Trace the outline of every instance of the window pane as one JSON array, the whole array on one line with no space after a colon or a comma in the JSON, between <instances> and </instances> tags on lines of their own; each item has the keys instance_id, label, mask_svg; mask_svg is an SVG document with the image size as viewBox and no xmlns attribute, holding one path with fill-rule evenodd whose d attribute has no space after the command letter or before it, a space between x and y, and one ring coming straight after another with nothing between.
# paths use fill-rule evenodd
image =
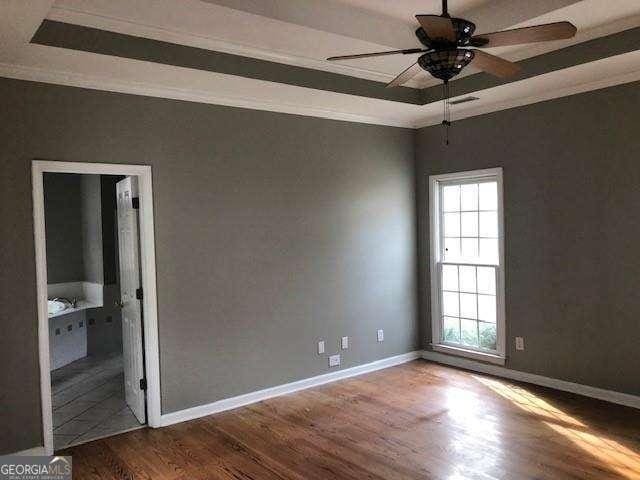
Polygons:
<instances>
[{"instance_id":1,"label":"window pane","mask_svg":"<svg viewBox=\"0 0 640 480\"><path fill-rule=\"evenodd\" d=\"M460 187L456 185L457 186L444 186L442 190L443 210L445 212L460 211Z\"/></svg>"},{"instance_id":2,"label":"window pane","mask_svg":"<svg viewBox=\"0 0 640 480\"><path fill-rule=\"evenodd\" d=\"M479 221L480 225L479 230L481 237L487 237L498 238L498 227L497 212L480 212L479 217Z\"/></svg>"},{"instance_id":3,"label":"window pane","mask_svg":"<svg viewBox=\"0 0 640 480\"><path fill-rule=\"evenodd\" d=\"M446 213L443 215L444 219L444 237L460 237L460 213Z\"/></svg>"},{"instance_id":4,"label":"window pane","mask_svg":"<svg viewBox=\"0 0 640 480\"><path fill-rule=\"evenodd\" d=\"M459 316L459 302L458 293L452 292L443 292L443 314L447 316Z\"/></svg>"},{"instance_id":5,"label":"window pane","mask_svg":"<svg viewBox=\"0 0 640 480\"><path fill-rule=\"evenodd\" d=\"M460 232L463 237L478 237L478 212L466 212L461 214L461 227Z\"/></svg>"},{"instance_id":6,"label":"window pane","mask_svg":"<svg viewBox=\"0 0 640 480\"><path fill-rule=\"evenodd\" d=\"M480 239L480 258L482 262L489 263L498 263L498 239Z\"/></svg>"},{"instance_id":7,"label":"window pane","mask_svg":"<svg viewBox=\"0 0 640 480\"><path fill-rule=\"evenodd\" d=\"M443 322L443 340L447 342L460 343L460 327L458 318L450 317L444 317Z\"/></svg>"},{"instance_id":8,"label":"window pane","mask_svg":"<svg viewBox=\"0 0 640 480\"><path fill-rule=\"evenodd\" d=\"M496 323L496 296L478 295L478 319L492 323Z\"/></svg>"},{"instance_id":9,"label":"window pane","mask_svg":"<svg viewBox=\"0 0 640 480\"><path fill-rule=\"evenodd\" d=\"M442 265L442 286L443 290L458 291L458 267L453 265Z\"/></svg>"},{"instance_id":10,"label":"window pane","mask_svg":"<svg viewBox=\"0 0 640 480\"><path fill-rule=\"evenodd\" d=\"M476 278L475 267L471 266L460 266L460 291L469 292L476 292Z\"/></svg>"},{"instance_id":11,"label":"window pane","mask_svg":"<svg viewBox=\"0 0 640 480\"><path fill-rule=\"evenodd\" d=\"M444 238L444 249L445 247L444 255L444 259L447 260L458 259L460 256L460 238Z\"/></svg>"},{"instance_id":12,"label":"window pane","mask_svg":"<svg viewBox=\"0 0 640 480\"><path fill-rule=\"evenodd\" d=\"M466 184L461 186L461 210L465 211L470 210L478 210L478 184Z\"/></svg>"},{"instance_id":13,"label":"window pane","mask_svg":"<svg viewBox=\"0 0 640 480\"><path fill-rule=\"evenodd\" d=\"M479 343L478 340L478 327L477 322L473 320L469 320L461 319L461 342L464 344L477 347Z\"/></svg>"},{"instance_id":14,"label":"window pane","mask_svg":"<svg viewBox=\"0 0 640 480\"><path fill-rule=\"evenodd\" d=\"M490 324L479 322L479 346L486 349L495 350L497 349L497 339L496 324Z\"/></svg>"},{"instance_id":15,"label":"window pane","mask_svg":"<svg viewBox=\"0 0 640 480\"><path fill-rule=\"evenodd\" d=\"M439 277L432 283L433 293L441 305L436 316L440 323L433 326L439 337L433 340L471 350L482 350L494 353L503 346L504 332L497 332L498 324L497 318L498 306L504 304L503 289L498 290L499 254L500 243L499 234L502 212L497 209L501 194L498 190L501 176L479 177L479 172L469 172L467 177L463 174L455 174L436 184L435 197L431 203L439 209L432 211L436 223L432 238L441 250L436 253L436 266ZM498 345L498 333L502 344Z\"/></svg>"},{"instance_id":16,"label":"window pane","mask_svg":"<svg viewBox=\"0 0 640 480\"><path fill-rule=\"evenodd\" d=\"M482 293L486 294L495 295L496 293L495 278L495 272L494 268L488 267L477 267L477 289L478 293Z\"/></svg>"},{"instance_id":17,"label":"window pane","mask_svg":"<svg viewBox=\"0 0 640 480\"><path fill-rule=\"evenodd\" d=\"M460 293L460 316L472 319L478 318L477 315L476 294L466 294Z\"/></svg>"},{"instance_id":18,"label":"window pane","mask_svg":"<svg viewBox=\"0 0 640 480\"><path fill-rule=\"evenodd\" d=\"M497 182L486 182L479 184L479 210L497 210Z\"/></svg>"},{"instance_id":19,"label":"window pane","mask_svg":"<svg viewBox=\"0 0 640 480\"><path fill-rule=\"evenodd\" d=\"M462 238L461 241L461 254L463 258L472 261L477 260L478 254L478 240L475 238Z\"/></svg>"}]
</instances>

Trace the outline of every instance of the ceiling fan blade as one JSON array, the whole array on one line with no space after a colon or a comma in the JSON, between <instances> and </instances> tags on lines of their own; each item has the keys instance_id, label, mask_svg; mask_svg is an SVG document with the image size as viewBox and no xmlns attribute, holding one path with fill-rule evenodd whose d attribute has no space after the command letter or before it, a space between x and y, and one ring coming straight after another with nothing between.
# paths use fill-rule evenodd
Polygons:
<instances>
[{"instance_id":1,"label":"ceiling fan blade","mask_svg":"<svg viewBox=\"0 0 640 480\"><path fill-rule=\"evenodd\" d=\"M522 69L517 64L479 50L473 50L475 55L471 63L474 66L488 73L500 78L506 78L511 77L519 73Z\"/></svg>"},{"instance_id":2,"label":"ceiling fan blade","mask_svg":"<svg viewBox=\"0 0 640 480\"><path fill-rule=\"evenodd\" d=\"M417 62L406 69L395 78L391 82L387 84L387 88L393 87L400 86L412 79L415 76L422 71L422 69Z\"/></svg>"},{"instance_id":3,"label":"ceiling fan blade","mask_svg":"<svg viewBox=\"0 0 640 480\"><path fill-rule=\"evenodd\" d=\"M471 46L487 48L557 40L572 38L577 33L577 28L571 23L567 21L553 23L521 28L473 36L470 42Z\"/></svg>"},{"instance_id":4,"label":"ceiling fan blade","mask_svg":"<svg viewBox=\"0 0 640 480\"><path fill-rule=\"evenodd\" d=\"M327 58L328 61L352 59L372 57L399 54L411 54L424 52L428 51L426 49L415 48L411 49L397 50L389 51L368 53L358 54L339 56L335 56Z\"/></svg>"},{"instance_id":5,"label":"ceiling fan blade","mask_svg":"<svg viewBox=\"0 0 640 480\"><path fill-rule=\"evenodd\" d=\"M436 15L416 15L416 18L427 35L431 40L442 39L452 42L457 42L457 36L450 18Z\"/></svg>"}]
</instances>

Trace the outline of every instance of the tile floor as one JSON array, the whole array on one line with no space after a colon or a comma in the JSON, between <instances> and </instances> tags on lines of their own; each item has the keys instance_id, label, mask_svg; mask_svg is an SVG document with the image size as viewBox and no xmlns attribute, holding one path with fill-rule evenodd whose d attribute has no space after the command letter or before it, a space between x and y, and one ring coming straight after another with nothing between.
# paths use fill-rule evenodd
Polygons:
<instances>
[{"instance_id":1,"label":"tile floor","mask_svg":"<svg viewBox=\"0 0 640 480\"><path fill-rule=\"evenodd\" d=\"M115 355L107 357L86 357L51 372L54 445L55 451L68 446L142 427L125 403L122 355Z\"/></svg>"}]
</instances>

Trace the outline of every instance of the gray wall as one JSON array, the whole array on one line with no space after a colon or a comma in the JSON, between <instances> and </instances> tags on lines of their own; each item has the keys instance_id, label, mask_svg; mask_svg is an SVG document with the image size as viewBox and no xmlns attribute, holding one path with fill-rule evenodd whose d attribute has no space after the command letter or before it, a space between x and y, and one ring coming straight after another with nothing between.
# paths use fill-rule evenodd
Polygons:
<instances>
[{"instance_id":1,"label":"gray wall","mask_svg":"<svg viewBox=\"0 0 640 480\"><path fill-rule=\"evenodd\" d=\"M441 127L424 128L418 132L416 146L419 224L421 329L425 347L431 340L428 267L428 175L500 166L504 168L506 259L507 367L631 394L640 394L639 370L640 306L638 299L638 280L640 276L640 112L640 84L634 83L455 122L451 134L451 145L445 147ZM514 351L514 336L524 336L526 351Z\"/></svg>"},{"instance_id":2,"label":"gray wall","mask_svg":"<svg viewBox=\"0 0 640 480\"><path fill-rule=\"evenodd\" d=\"M45 203L45 224L47 240L47 275L49 284L84 281L85 276L85 267L83 261L83 238L81 176L55 173L46 173L43 179Z\"/></svg>"},{"instance_id":3,"label":"gray wall","mask_svg":"<svg viewBox=\"0 0 640 480\"><path fill-rule=\"evenodd\" d=\"M101 196L101 181L99 175L80 175L81 197L83 248L82 252L84 269L84 281L101 284L104 282L103 265L102 217Z\"/></svg>"},{"instance_id":4,"label":"gray wall","mask_svg":"<svg viewBox=\"0 0 640 480\"><path fill-rule=\"evenodd\" d=\"M343 354L344 368L418 348L416 298L414 132L409 130L54 86L2 79L0 84L3 112L0 133L2 176L0 222L13 228L2 233L1 314L7 335L0 336L0 406L0 452L20 450L41 443L30 159L150 164L153 168L162 400L163 413L326 372L328 359L315 355L316 340L325 338L328 352L335 352L340 335L351 335L351 348ZM385 343L376 343L377 328L385 329Z\"/></svg>"}]
</instances>

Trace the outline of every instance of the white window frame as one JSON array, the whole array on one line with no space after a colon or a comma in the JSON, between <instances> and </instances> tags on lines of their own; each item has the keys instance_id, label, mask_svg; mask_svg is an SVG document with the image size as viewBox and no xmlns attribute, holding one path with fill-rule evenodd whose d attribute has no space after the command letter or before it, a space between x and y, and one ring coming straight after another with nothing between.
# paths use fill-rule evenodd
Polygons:
<instances>
[{"instance_id":1,"label":"white window frame","mask_svg":"<svg viewBox=\"0 0 640 480\"><path fill-rule=\"evenodd\" d=\"M504 248L503 172L501 167L495 168L460 172L429 176L430 256L432 346L434 351L461 356L502 365L505 363L506 328L505 311ZM493 180L497 181L499 263L496 267L497 275L496 289L497 339L496 352L492 353L461 346L454 346L442 343L441 289L439 272L442 261L442 233L440 203L441 199L440 190L440 184L452 182L463 182L486 181Z\"/></svg>"}]
</instances>

